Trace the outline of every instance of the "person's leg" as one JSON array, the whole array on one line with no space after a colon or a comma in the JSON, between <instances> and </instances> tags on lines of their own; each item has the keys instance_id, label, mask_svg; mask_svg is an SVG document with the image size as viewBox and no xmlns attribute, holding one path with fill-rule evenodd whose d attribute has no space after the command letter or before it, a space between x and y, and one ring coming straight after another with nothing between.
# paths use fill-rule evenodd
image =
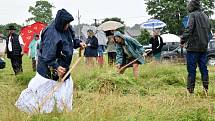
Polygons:
<instances>
[{"instance_id":1,"label":"person's leg","mask_svg":"<svg viewBox=\"0 0 215 121\"><path fill-rule=\"evenodd\" d=\"M97 58L95 57L87 57L87 64L90 66L94 66L96 61L97 61Z\"/></svg>"},{"instance_id":2,"label":"person's leg","mask_svg":"<svg viewBox=\"0 0 215 121\"><path fill-rule=\"evenodd\" d=\"M19 73L23 72L22 63L22 56L20 55L21 56L17 56L17 62Z\"/></svg>"},{"instance_id":3,"label":"person's leg","mask_svg":"<svg viewBox=\"0 0 215 121\"><path fill-rule=\"evenodd\" d=\"M195 83L196 74L197 62L197 56L195 52L189 52L188 50L187 55L187 69L188 73L187 84L187 89L189 92L190 93L194 93Z\"/></svg>"},{"instance_id":4,"label":"person's leg","mask_svg":"<svg viewBox=\"0 0 215 121\"><path fill-rule=\"evenodd\" d=\"M116 52L113 52L112 55L113 60L113 64L115 64L116 60Z\"/></svg>"},{"instance_id":5,"label":"person's leg","mask_svg":"<svg viewBox=\"0 0 215 121\"><path fill-rule=\"evenodd\" d=\"M22 57L20 56L13 55L13 57L11 59L12 66L15 73L15 75L16 75L22 72Z\"/></svg>"},{"instance_id":6,"label":"person's leg","mask_svg":"<svg viewBox=\"0 0 215 121\"><path fill-rule=\"evenodd\" d=\"M208 75L207 62L207 54L205 51L204 53L200 53L200 57L198 63L201 74L201 77L203 85L204 90L207 92L208 88L209 80L207 79L209 79Z\"/></svg>"},{"instance_id":7,"label":"person's leg","mask_svg":"<svg viewBox=\"0 0 215 121\"><path fill-rule=\"evenodd\" d=\"M35 73L36 70L36 62L35 58L32 58L32 68Z\"/></svg>"},{"instance_id":8,"label":"person's leg","mask_svg":"<svg viewBox=\"0 0 215 121\"><path fill-rule=\"evenodd\" d=\"M85 57L85 61L88 66L90 60L89 57Z\"/></svg>"},{"instance_id":9,"label":"person's leg","mask_svg":"<svg viewBox=\"0 0 215 121\"><path fill-rule=\"evenodd\" d=\"M140 65L137 63L133 63L133 72L135 79L137 79L139 75L138 66Z\"/></svg>"},{"instance_id":10,"label":"person's leg","mask_svg":"<svg viewBox=\"0 0 215 121\"><path fill-rule=\"evenodd\" d=\"M161 54L161 52L158 53L153 55L156 62L160 62Z\"/></svg>"},{"instance_id":11,"label":"person's leg","mask_svg":"<svg viewBox=\"0 0 215 121\"><path fill-rule=\"evenodd\" d=\"M14 57L12 57L10 58L11 62L12 68L16 76L17 72L17 69L15 64L16 64L15 60L16 61Z\"/></svg>"},{"instance_id":12,"label":"person's leg","mask_svg":"<svg viewBox=\"0 0 215 121\"><path fill-rule=\"evenodd\" d=\"M98 63L101 67L104 63L103 56L103 55L101 55L97 57Z\"/></svg>"},{"instance_id":13,"label":"person's leg","mask_svg":"<svg viewBox=\"0 0 215 121\"><path fill-rule=\"evenodd\" d=\"M108 52L108 64L111 65L112 65L111 52Z\"/></svg>"}]
</instances>

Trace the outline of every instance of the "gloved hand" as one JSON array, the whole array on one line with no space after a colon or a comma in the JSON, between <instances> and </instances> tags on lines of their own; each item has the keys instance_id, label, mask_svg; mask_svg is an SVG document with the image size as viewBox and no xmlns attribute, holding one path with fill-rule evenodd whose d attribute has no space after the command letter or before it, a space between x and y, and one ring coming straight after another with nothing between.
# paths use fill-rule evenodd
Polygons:
<instances>
[{"instance_id":1,"label":"gloved hand","mask_svg":"<svg viewBox=\"0 0 215 121\"><path fill-rule=\"evenodd\" d=\"M145 58L147 55L147 53L144 52L143 55Z\"/></svg>"}]
</instances>

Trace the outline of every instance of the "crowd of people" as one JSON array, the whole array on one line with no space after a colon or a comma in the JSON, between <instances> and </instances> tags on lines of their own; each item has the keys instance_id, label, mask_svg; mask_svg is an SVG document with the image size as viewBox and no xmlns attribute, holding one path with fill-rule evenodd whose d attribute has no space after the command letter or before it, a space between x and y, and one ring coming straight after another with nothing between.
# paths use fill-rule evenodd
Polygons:
<instances>
[{"instance_id":1,"label":"crowd of people","mask_svg":"<svg viewBox=\"0 0 215 121\"><path fill-rule=\"evenodd\" d=\"M48 113L52 111L56 102L59 111L68 110L66 111L71 111L72 107L73 83L71 76L69 75L63 80L63 84L54 92L52 96L43 103L45 97L47 97L49 91L56 86L56 85L65 75L69 70L73 54L73 49L79 48L84 49L84 55L86 58L86 63L89 65L94 65L97 63L102 66L104 63L103 54L105 47L99 44L94 32L90 28L87 32L88 37L85 43L75 37L74 30L70 24L74 19L72 15L64 9L58 11L54 21L49 26L43 30L41 36L35 34L35 37L29 45L30 50L29 55L31 57L33 70L36 71L36 75L31 80L27 88L21 94L15 105L21 110L30 113L34 113L39 106L44 105L39 111L41 113ZM208 92L209 77L206 62L207 49L210 29L209 20L205 13L201 11L201 7L199 1L195 0L191 0L188 7L189 14L189 20L188 27L181 38L181 46L187 46L187 68L188 74L187 85L187 89L190 94L194 93L196 73L197 64L198 65L202 76L203 88L206 93ZM143 46L135 39L115 30L106 31L106 35L108 39L107 44L108 64L117 66L119 74L123 74L127 67L133 67L133 74L136 79L139 72L138 68L140 64L144 64L144 57L150 54L152 54L155 60L159 61L160 59L163 42L159 29L154 29L150 42L152 45L152 51L149 53L145 53ZM15 28L12 26L8 27L9 32L6 50L8 58L10 57L13 69L16 75L23 71L22 66L23 45L24 44L20 36L15 33ZM37 98L32 98L33 95Z\"/></svg>"}]
</instances>

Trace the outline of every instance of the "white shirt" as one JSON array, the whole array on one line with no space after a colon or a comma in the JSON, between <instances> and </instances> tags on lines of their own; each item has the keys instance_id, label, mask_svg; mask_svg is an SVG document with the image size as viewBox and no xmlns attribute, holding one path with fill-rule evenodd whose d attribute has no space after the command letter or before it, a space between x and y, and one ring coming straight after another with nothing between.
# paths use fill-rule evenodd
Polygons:
<instances>
[{"instance_id":1,"label":"white shirt","mask_svg":"<svg viewBox=\"0 0 215 121\"><path fill-rule=\"evenodd\" d=\"M11 36L9 36L8 49L11 53L12 50L12 47ZM24 45L24 43L22 38L19 34L19 41L20 45Z\"/></svg>"}]
</instances>

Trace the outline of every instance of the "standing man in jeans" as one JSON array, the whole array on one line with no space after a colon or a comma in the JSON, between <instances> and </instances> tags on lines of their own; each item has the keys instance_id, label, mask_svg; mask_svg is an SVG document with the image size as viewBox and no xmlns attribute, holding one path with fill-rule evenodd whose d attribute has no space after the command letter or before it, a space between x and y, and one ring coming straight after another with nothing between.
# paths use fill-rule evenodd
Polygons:
<instances>
[{"instance_id":1,"label":"standing man in jeans","mask_svg":"<svg viewBox=\"0 0 215 121\"><path fill-rule=\"evenodd\" d=\"M15 27L11 25L7 30L9 31L9 34L6 41L6 50L7 56L11 61L12 66L13 70L15 72L15 76L16 75L20 73L23 72L22 65L22 55L24 54L23 50L24 44L22 39L19 35L15 33L16 28Z\"/></svg>"},{"instance_id":2,"label":"standing man in jeans","mask_svg":"<svg viewBox=\"0 0 215 121\"><path fill-rule=\"evenodd\" d=\"M181 40L181 44L183 47L184 43L186 43L187 51L187 68L188 74L187 85L187 89L190 94L193 94L194 92L196 77L196 73L197 63L198 65L201 73L201 77L203 84L203 90L207 96L207 94L209 81L209 79L207 67L207 52L209 36L210 28L209 20L207 15L203 12L202 12L199 0L191 0L188 6L188 10L190 14L189 17L188 27L187 29L182 36Z\"/></svg>"}]
</instances>

